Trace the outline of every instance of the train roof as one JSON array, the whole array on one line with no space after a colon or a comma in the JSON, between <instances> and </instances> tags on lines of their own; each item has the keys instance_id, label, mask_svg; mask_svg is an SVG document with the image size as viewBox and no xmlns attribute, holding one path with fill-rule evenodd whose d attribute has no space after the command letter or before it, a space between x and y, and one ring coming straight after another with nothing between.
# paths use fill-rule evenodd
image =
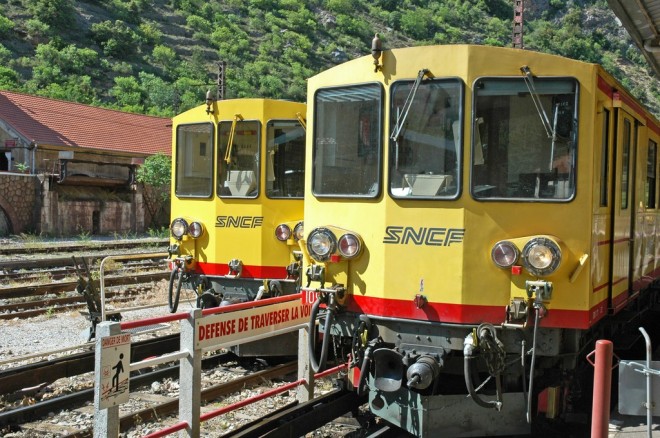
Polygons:
<instances>
[{"instance_id":1,"label":"train roof","mask_svg":"<svg viewBox=\"0 0 660 438\"><path fill-rule=\"evenodd\" d=\"M554 71L558 74L562 73L567 76L575 76L587 74L593 78L600 77L630 106L646 120L651 122L656 126L660 125L656 117L640 102L627 91L623 85L619 82L600 65L557 55L522 49L481 45L462 44L447 45L419 46L384 50L380 61L390 71L395 71L400 77L414 77L418 69L425 67L425 62L433 62L432 58L436 58L435 64L441 64L442 56L449 53L460 55L468 59L468 63L487 65L490 72L494 75L510 76L512 73L511 64L513 60L520 59L520 65L542 65L546 71ZM345 78L347 86L353 80L359 83L354 72L358 69L366 72L370 65L373 81L383 77L381 72L375 73L373 66L373 58L370 54L338 65L309 78L309 84L329 82L335 84ZM409 63L399 63L397 59L405 53L407 57L418 56L421 61L412 67ZM439 76L439 72L430 72ZM314 97L308 94L308 100ZM343 68L346 73L339 73ZM385 78L386 83L392 78ZM430 53L431 48L436 54ZM360 78L366 77L361 73Z\"/></svg>"},{"instance_id":2,"label":"train roof","mask_svg":"<svg viewBox=\"0 0 660 438\"><path fill-rule=\"evenodd\" d=\"M654 71L657 78L660 78L660 36L657 31L660 27L660 0L639 0L635 1L625 0L608 0L608 4L627 30L635 43L640 49Z\"/></svg>"}]
</instances>

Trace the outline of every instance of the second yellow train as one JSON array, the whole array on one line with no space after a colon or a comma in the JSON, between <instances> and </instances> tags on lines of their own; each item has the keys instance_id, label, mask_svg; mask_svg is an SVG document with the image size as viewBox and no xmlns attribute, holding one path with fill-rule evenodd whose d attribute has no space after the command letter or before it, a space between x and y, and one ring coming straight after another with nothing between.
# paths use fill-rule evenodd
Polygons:
<instances>
[{"instance_id":1,"label":"second yellow train","mask_svg":"<svg viewBox=\"0 0 660 438\"><path fill-rule=\"evenodd\" d=\"M267 99L241 99L217 101L209 98L206 103L173 118L173 152L171 204L171 242L170 249L172 269L169 286L169 305L172 312L177 310L182 291L194 300L196 307L206 308L293 293L299 291L301 260L297 239L302 236L305 141L305 104Z\"/></svg>"}]
</instances>

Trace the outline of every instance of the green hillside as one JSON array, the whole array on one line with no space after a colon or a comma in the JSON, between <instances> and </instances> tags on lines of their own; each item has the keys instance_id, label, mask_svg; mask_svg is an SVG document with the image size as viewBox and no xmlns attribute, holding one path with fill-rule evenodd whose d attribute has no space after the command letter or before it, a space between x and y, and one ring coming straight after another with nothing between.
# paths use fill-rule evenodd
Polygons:
<instances>
[{"instance_id":1,"label":"green hillside","mask_svg":"<svg viewBox=\"0 0 660 438\"><path fill-rule=\"evenodd\" d=\"M135 112L169 116L202 103L207 89L216 90L218 61L226 61L226 97L269 97L304 101L307 78L333 65L369 53L371 38L378 32L386 48L431 44L471 43L504 46L511 46L513 0L372 0L225 0L221 1L189 0L0 0L0 88ZM527 49L553 53L602 64L653 111L660 115L660 88L640 53L603 0L526 0L524 42Z\"/></svg>"}]
</instances>

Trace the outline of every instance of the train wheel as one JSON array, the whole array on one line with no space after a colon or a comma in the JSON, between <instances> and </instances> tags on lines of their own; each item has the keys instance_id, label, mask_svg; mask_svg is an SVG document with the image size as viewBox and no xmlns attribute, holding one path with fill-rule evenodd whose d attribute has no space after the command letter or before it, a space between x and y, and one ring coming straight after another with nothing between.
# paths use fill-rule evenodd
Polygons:
<instances>
[{"instance_id":1,"label":"train wheel","mask_svg":"<svg viewBox=\"0 0 660 438\"><path fill-rule=\"evenodd\" d=\"M179 266L175 266L171 273L169 281L168 294L168 299L169 309L172 314L177 311L183 279L184 275L183 270Z\"/></svg>"}]
</instances>

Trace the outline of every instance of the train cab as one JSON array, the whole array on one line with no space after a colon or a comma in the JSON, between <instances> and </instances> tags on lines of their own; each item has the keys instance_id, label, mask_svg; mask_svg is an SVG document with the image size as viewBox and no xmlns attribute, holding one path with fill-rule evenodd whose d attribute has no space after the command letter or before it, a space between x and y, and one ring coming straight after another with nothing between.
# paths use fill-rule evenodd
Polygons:
<instances>
[{"instance_id":1,"label":"train cab","mask_svg":"<svg viewBox=\"0 0 660 438\"><path fill-rule=\"evenodd\" d=\"M267 99L241 99L216 101L209 99L206 103L174 117L172 142L171 243L170 248L172 271L169 287L170 311L175 312L181 299L189 299L197 308L213 307L297 292L300 279L301 256L297 240L302 235L305 141L305 104Z\"/></svg>"}]
</instances>

